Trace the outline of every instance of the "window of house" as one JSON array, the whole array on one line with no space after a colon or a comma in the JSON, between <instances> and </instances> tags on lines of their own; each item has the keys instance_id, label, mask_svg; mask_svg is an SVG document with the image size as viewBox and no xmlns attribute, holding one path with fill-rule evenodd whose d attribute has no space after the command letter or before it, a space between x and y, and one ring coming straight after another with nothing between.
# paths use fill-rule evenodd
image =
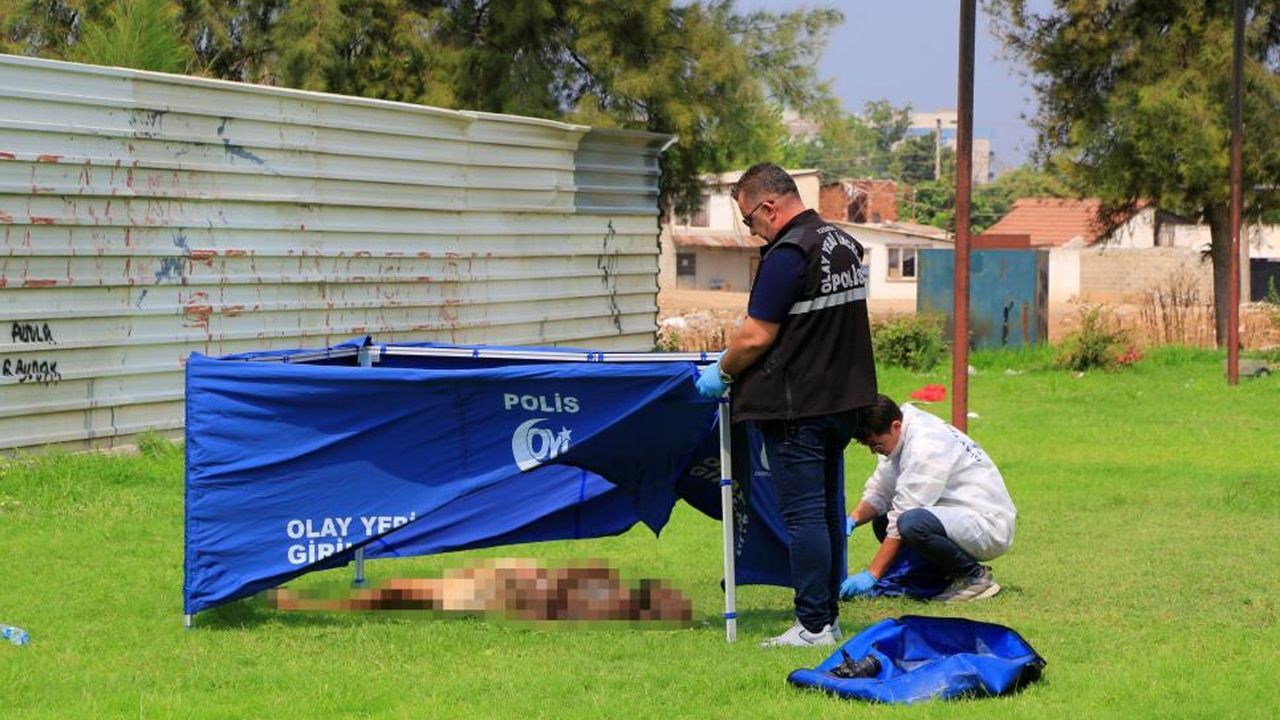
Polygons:
<instances>
[{"instance_id":1,"label":"window of house","mask_svg":"<svg viewBox=\"0 0 1280 720\"><path fill-rule=\"evenodd\" d=\"M916 248L910 247L894 247L888 249L888 278L904 280L909 279L914 280L916 276Z\"/></svg>"},{"instance_id":2,"label":"window of house","mask_svg":"<svg viewBox=\"0 0 1280 720\"><path fill-rule=\"evenodd\" d=\"M696 255L692 253L677 253L677 277L691 277L696 275Z\"/></svg>"}]
</instances>

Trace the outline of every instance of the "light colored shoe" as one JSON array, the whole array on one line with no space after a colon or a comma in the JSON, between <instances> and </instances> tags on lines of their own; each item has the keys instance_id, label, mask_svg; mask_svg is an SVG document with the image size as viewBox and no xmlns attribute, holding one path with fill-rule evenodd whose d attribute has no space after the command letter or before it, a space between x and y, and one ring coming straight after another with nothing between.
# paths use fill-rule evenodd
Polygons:
<instances>
[{"instance_id":1,"label":"light colored shoe","mask_svg":"<svg viewBox=\"0 0 1280 720\"><path fill-rule=\"evenodd\" d=\"M1001 586L995 582L990 568L986 566L980 566L979 575L957 579L942 593L934 598L935 601L950 603L968 602L988 598L995 595L1001 590Z\"/></svg>"},{"instance_id":2,"label":"light colored shoe","mask_svg":"<svg viewBox=\"0 0 1280 720\"><path fill-rule=\"evenodd\" d=\"M823 627L821 631L814 633L807 630L798 622L781 635L766 640L762 643L762 647L806 647L835 645L842 638L842 634L836 622Z\"/></svg>"}]
</instances>

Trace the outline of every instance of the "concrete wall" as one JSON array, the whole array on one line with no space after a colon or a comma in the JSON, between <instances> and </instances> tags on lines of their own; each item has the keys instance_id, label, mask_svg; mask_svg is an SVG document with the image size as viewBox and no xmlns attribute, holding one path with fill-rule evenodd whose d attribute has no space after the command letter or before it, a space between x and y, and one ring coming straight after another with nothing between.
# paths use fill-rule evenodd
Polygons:
<instances>
[{"instance_id":1,"label":"concrete wall","mask_svg":"<svg viewBox=\"0 0 1280 720\"><path fill-rule=\"evenodd\" d=\"M657 279L659 290L672 289L677 287L677 248L672 237L672 232L670 224L662 223L659 240L658 277Z\"/></svg>"},{"instance_id":2,"label":"concrete wall","mask_svg":"<svg viewBox=\"0 0 1280 720\"><path fill-rule=\"evenodd\" d=\"M1058 247L1050 250L1048 263L1049 281L1049 303L1053 305L1067 303L1080 296L1081 274L1081 253L1086 251L1078 247Z\"/></svg>"},{"instance_id":3,"label":"concrete wall","mask_svg":"<svg viewBox=\"0 0 1280 720\"><path fill-rule=\"evenodd\" d=\"M1206 302L1212 299L1212 267L1207 260L1202 262L1199 253L1187 248L1155 248L1137 249L1111 248L1080 250L1079 296L1095 302L1139 302L1146 291L1168 286L1171 277L1183 275L1194 280L1200 296ZM1053 291L1051 278L1051 297L1058 297Z\"/></svg>"},{"instance_id":4,"label":"concrete wall","mask_svg":"<svg viewBox=\"0 0 1280 720\"><path fill-rule=\"evenodd\" d=\"M815 172L809 172L801 174L793 175L793 179L795 180L801 199L806 207L816 210L820 208L820 189L821 183L819 173Z\"/></svg>"},{"instance_id":5,"label":"concrete wall","mask_svg":"<svg viewBox=\"0 0 1280 720\"><path fill-rule=\"evenodd\" d=\"M717 189L711 193L707 204L709 217L709 228L731 229L735 224L740 222L740 215L735 202L728 194L728 187Z\"/></svg>"},{"instance_id":6,"label":"concrete wall","mask_svg":"<svg viewBox=\"0 0 1280 720\"><path fill-rule=\"evenodd\" d=\"M1249 253L1251 258L1280 259L1280 227L1274 226L1254 226L1248 228L1247 235L1249 243Z\"/></svg>"},{"instance_id":7,"label":"concrete wall","mask_svg":"<svg viewBox=\"0 0 1280 720\"><path fill-rule=\"evenodd\" d=\"M1137 212L1131 219L1115 231L1104 245L1109 248L1124 248L1133 249L1150 248L1155 246L1155 211L1150 207Z\"/></svg>"}]
</instances>

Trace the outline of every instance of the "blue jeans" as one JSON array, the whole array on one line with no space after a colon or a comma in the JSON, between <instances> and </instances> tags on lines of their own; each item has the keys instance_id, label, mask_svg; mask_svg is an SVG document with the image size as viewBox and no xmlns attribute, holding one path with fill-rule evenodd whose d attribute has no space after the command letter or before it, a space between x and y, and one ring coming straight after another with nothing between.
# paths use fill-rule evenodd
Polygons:
<instances>
[{"instance_id":1,"label":"blue jeans","mask_svg":"<svg viewBox=\"0 0 1280 720\"><path fill-rule=\"evenodd\" d=\"M837 619L839 587L845 566L844 499L842 494L843 452L851 438L853 411L787 421L759 421L758 426L762 435L781 514L789 534L789 552L796 618L808 631L817 632Z\"/></svg>"},{"instance_id":2,"label":"blue jeans","mask_svg":"<svg viewBox=\"0 0 1280 720\"><path fill-rule=\"evenodd\" d=\"M940 520L926 508L916 508L902 513L898 518L898 531L904 545L913 549L950 578L970 577L975 576L980 572L979 564L975 559L948 537ZM887 534L888 518L882 514L872 521L872 528L878 540L883 542Z\"/></svg>"}]
</instances>

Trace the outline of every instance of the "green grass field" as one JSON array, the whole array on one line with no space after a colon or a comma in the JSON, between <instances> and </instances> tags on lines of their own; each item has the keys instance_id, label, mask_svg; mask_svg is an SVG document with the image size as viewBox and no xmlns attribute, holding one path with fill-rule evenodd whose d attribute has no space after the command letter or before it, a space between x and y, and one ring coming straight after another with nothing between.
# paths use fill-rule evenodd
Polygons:
<instances>
[{"instance_id":1,"label":"green grass field","mask_svg":"<svg viewBox=\"0 0 1280 720\"><path fill-rule=\"evenodd\" d=\"M1280 384L1275 376L1226 387L1219 354L1165 348L1124 372L1087 374L1041 369L1046 354L976 354L970 386L971 431L1000 465L1020 512L1015 549L992 564L1005 591L989 601L956 607L887 599L844 603L841 622L848 635L881 618L906 614L959 615L1013 626L1048 660L1044 680L1014 697L927 703L911 707L865 705L792 690L784 682L789 670L818 663L827 650L759 649L758 641L791 623L788 589L740 588L740 642L726 645L721 620L719 526L680 506L660 540L641 528L617 538L501 548L479 553L371 563L371 578L430 576L475 557L605 558L628 578L663 577L694 598L694 627L680 630L614 626L557 628L399 614L284 614L251 599L201 614L193 632L181 629L182 458L180 449L152 440L137 456L35 455L0 464L0 622L26 627L34 641L24 649L0 644L0 716L29 718L150 717L448 717L649 718L672 717L1118 717L1269 717L1280 709ZM899 399L926 382L947 382L946 367L927 375L883 370L882 389ZM854 497L873 462L867 451L851 447L847 463ZM294 587L344 587L350 569L307 576ZM873 553L871 534L860 529L851 541L851 560L864 563ZM949 419L949 405L929 407Z\"/></svg>"}]
</instances>

